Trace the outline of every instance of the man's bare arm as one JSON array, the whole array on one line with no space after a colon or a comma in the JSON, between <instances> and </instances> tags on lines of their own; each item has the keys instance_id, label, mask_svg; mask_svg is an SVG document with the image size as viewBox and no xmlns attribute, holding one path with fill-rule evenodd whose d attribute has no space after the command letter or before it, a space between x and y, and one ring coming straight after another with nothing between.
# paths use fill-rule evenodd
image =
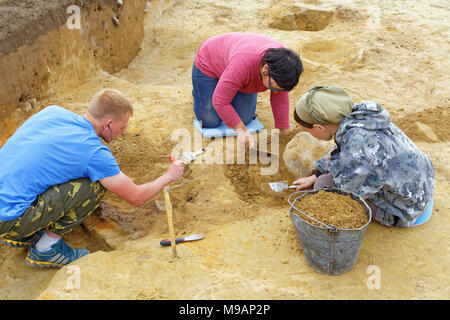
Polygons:
<instances>
[{"instance_id":1,"label":"man's bare arm","mask_svg":"<svg viewBox=\"0 0 450 320\"><path fill-rule=\"evenodd\" d=\"M184 171L184 164L180 161L176 161L170 165L166 173L153 181L139 185L135 184L128 176L121 172L117 175L100 179L100 183L107 189L125 200L135 206L141 205L155 196L167 185L170 183L180 179Z\"/></svg>"}]
</instances>

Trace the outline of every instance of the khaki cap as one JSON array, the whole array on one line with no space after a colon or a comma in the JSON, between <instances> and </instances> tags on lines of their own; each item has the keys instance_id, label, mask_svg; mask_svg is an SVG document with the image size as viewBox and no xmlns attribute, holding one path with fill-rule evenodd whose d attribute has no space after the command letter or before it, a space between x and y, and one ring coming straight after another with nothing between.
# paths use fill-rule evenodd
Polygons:
<instances>
[{"instance_id":1,"label":"khaki cap","mask_svg":"<svg viewBox=\"0 0 450 320\"><path fill-rule=\"evenodd\" d=\"M354 105L353 101L346 91L341 87L321 85L312 88L305 94L301 97L296 106L296 112L300 119L306 123L326 125L332 123L336 124L341 122L344 118L350 114Z\"/></svg>"}]
</instances>

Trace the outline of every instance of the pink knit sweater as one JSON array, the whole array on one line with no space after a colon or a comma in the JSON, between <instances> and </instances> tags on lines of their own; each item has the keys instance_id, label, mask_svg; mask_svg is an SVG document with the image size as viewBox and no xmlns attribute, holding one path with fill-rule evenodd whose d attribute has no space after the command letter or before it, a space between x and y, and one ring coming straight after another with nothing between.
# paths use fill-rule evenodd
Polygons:
<instances>
[{"instance_id":1,"label":"pink knit sweater","mask_svg":"<svg viewBox=\"0 0 450 320\"><path fill-rule=\"evenodd\" d=\"M251 93L262 92L268 89L263 84L260 74L260 66L263 55L267 49L284 47L281 43L261 35L246 33L229 33L207 39L200 47L195 58L195 64L200 71L211 78L220 79L213 95L213 105L219 115L228 127L233 127L238 124L241 120L231 104L231 102L238 90L244 93ZM272 110L276 128L289 128L289 92L271 92L270 99Z\"/></svg>"}]
</instances>

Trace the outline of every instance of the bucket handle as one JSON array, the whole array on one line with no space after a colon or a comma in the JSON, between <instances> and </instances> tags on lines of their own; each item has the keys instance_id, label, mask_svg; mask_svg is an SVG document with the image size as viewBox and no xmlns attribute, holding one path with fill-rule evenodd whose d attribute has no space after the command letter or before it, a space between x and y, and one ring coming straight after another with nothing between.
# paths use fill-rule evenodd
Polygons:
<instances>
[{"instance_id":1,"label":"bucket handle","mask_svg":"<svg viewBox=\"0 0 450 320\"><path fill-rule=\"evenodd\" d=\"M333 231L337 231L338 229L336 226L332 225L328 225L311 217L294 206L298 199L298 196L292 204L291 199L291 197L294 195L301 193L307 193L311 191L298 191L293 193L288 197L288 201L291 206L291 208L293 208L300 213L310 219L322 225L328 229L330 229Z\"/></svg>"}]
</instances>

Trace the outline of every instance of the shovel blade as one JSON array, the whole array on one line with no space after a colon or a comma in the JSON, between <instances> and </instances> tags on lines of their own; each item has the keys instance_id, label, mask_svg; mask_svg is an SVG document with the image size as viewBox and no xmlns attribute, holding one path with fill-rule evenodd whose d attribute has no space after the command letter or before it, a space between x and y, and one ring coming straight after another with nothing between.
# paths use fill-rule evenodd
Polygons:
<instances>
[{"instance_id":1,"label":"shovel blade","mask_svg":"<svg viewBox=\"0 0 450 320\"><path fill-rule=\"evenodd\" d=\"M184 237L184 241L189 241L200 240L204 238L204 236L200 234L194 234L192 235L191 235Z\"/></svg>"},{"instance_id":2,"label":"shovel blade","mask_svg":"<svg viewBox=\"0 0 450 320\"><path fill-rule=\"evenodd\" d=\"M184 237L180 237L175 239L175 244L181 243L185 242L190 241L200 240L204 238L204 236L200 234L194 234ZM167 238L162 240L161 239L160 244L162 246L170 246L171 244L171 239Z\"/></svg>"},{"instance_id":3,"label":"shovel blade","mask_svg":"<svg viewBox=\"0 0 450 320\"><path fill-rule=\"evenodd\" d=\"M283 182L270 182L269 185L272 191L277 192L281 192L289 187L289 185L287 183Z\"/></svg>"},{"instance_id":4,"label":"shovel blade","mask_svg":"<svg viewBox=\"0 0 450 320\"><path fill-rule=\"evenodd\" d=\"M269 157L267 158L272 158L273 160L277 160L279 157L276 155L270 152L254 148L249 148L249 150L260 156Z\"/></svg>"}]
</instances>

